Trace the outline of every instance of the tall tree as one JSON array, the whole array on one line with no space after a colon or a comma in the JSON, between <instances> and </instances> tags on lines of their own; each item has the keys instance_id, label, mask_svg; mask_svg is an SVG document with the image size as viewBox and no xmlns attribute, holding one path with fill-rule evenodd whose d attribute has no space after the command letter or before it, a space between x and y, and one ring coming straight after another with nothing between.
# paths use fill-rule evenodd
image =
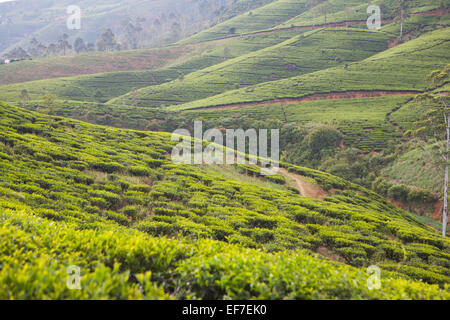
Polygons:
<instances>
[{"instance_id":1,"label":"tall tree","mask_svg":"<svg viewBox=\"0 0 450 320\"><path fill-rule=\"evenodd\" d=\"M118 50L119 46L116 41L115 36L111 29L108 28L108 29L104 31L101 35L99 40L97 42L97 47L98 51L109 51Z\"/></svg>"},{"instance_id":2,"label":"tall tree","mask_svg":"<svg viewBox=\"0 0 450 320\"><path fill-rule=\"evenodd\" d=\"M56 44L50 43L52 44L49 44L47 48L47 52L46 55L49 56L56 56L58 52L58 46Z\"/></svg>"},{"instance_id":3,"label":"tall tree","mask_svg":"<svg viewBox=\"0 0 450 320\"><path fill-rule=\"evenodd\" d=\"M404 39L403 38L404 28L404 21L408 16L408 9L410 4L409 2L411 1L407 0L400 0L400 6L399 10L400 16L400 40Z\"/></svg>"},{"instance_id":4,"label":"tall tree","mask_svg":"<svg viewBox=\"0 0 450 320\"><path fill-rule=\"evenodd\" d=\"M6 53L6 58L10 59L11 60L18 60L29 59L30 57L28 53L21 47L17 47L7 54Z\"/></svg>"},{"instance_id":5,"label":"tall tree","mask_svg":"<svg viewBox=\"0 0 450 320\"><path fill-rule=\"evenodd\" d=\"M30 97L27 90L25 89L24 88L21 92L20 97L22 106L26 105L29 102L30 98Z\"/></svg>"},{"instance_id":6,"label":"tall tree","mask_svg":"<svg viewBox=\"0 0 450 320\"><path fill-rule=\"evenodd\" d=\"M139 35L143 30L139 19L136 19L136 22L133 22L132 19L128 18L126 19L125 19L121 22L123 35L127 44L129 48L133 49L137 49L139 44Z\"/></svg>"},{"instance_id":7,"label":"tall tree","mask_svg":"<svg viewBox=\"0 0 450 320\"><path fill-rule=\"evenodd\" d=\"M87 51L86 45L83 39L79 37L75 40L73 47L77 54Z\"/></svg>"},{"instance_id":8,"label":"tall tree","mask_svg":"<svg viewBox=\"0 0 450 320\"><path fill-rule=\"evenodd\" d=\"M68 41L69 35L65 33L60 37L59 41L58 39L58 43L57 47L63 52L63 55L66 55L67 49L72 49L72 47L69 43Z\"/></svg>"},{"instance_id":9,"label":"tall tree","mask_svg":"<svg viewBox=\"0 0 450 320\"><path fill-rule=\"evenodd\" d=\"M321 6L320 10L322 14L324 17L324 24L327 24L327 18L329 7L330 5L328 1L324 1Z\"/></svg>"}]
</instances>

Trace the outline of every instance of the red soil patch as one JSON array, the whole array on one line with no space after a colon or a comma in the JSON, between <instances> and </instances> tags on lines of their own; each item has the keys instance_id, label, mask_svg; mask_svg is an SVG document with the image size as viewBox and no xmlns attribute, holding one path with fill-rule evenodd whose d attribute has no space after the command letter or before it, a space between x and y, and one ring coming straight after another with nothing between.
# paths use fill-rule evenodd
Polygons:
<instances>
[{"instance_id":1,"label":"red soil patch","mask_svg":"<svg viewBox=\"0 0 450 320\"><path fill-rule=\"evenodd\" d=\"M441 201L436 201L432 204L433 210L433 211L429 216L429 218L437 222L442 222L441 217L442 219L443 202ZM414 211L418 210L423 212L424 209L419 207L415 208L414 207L413 205L404 203L404 202L388 198L389 201L397 207L401 209L409 212L413 212L417 214L422 215ZM424 210L427 211L431 211L429 210ZM431 209L431 204L430 207Z\"/></svg>"},{"instance_id":2,"label":"red soil patch","mask_svg":"<svg viewBox=\"0 0 450 320\"><path fill-rule=\"evenodd\" d=\"M443 205L443 201L437 201L434 206L434 211L431 217L430 218L436 221L441 222L442 220Z\"/></svg>"},{"instance_id":3,"label":"red soil patch","mask_svg":"<svg viewBox=\"0 0 450 320\"><path fill-rule=\"evenodd\" d=\"M325 247L320 247L317 249L317 253L332 260L337 262L341 262L345 263L346 261L344 258L337 254L332 252L330 253L329 249Z\"/></svg>"},{"instance_id":4,"label":"red soil patch","mask_svg":"<svg viewBox=\"0 0 450 320\"><path fill-rule=\"evenodd\" d=\"M438 9L440 10L435 10L426 12L416 13L412 13L411 16L426 16L430 15L441 16L446 15L450 13L450 9Z\"/></svg>"}]
</instances>

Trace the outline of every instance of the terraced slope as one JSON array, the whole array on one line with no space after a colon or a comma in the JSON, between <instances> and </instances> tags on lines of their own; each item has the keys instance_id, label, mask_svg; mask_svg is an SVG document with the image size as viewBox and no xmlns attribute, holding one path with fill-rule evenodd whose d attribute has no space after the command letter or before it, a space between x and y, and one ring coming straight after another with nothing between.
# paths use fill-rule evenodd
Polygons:
<instances>
[{"instance_id":1,"label":"terraced slope","mask_svg":"<svg viewBox=\"0 0 450 320\"><path fill-rule=\"evenodd\" d=\"M269 104L280 99L300 98L323 93L334 93L354 91L393 91L405 93L411 93L424 91L428 88L427 77L431 71L442 68L450 62L448 54L450 47L450 29L446 28L428 33L418 38L358 62L345 66L336 67L296 77L261 84L227 92L223 94L170 108L172 110L180 110L216 106L229 106L234 105L242 107L255 102L265 102Z\"/></svg>"},{"instance_id":2,"label":"terraced slope","mask_svg":"<svg viewBox=\"0 0 450 320\"><path fill-rule=\"evenodd\" d=\"M307 1L305 0L276 0L276 1L228 20L213 27L192 36L179 42L180 44L191 43L196 43L231 37L238 35L250 33L255 31L267 29L278 25L308 10Z\"/></svg>"},{"instance_id":3,"label":"terraced slope","mask_svg":"<svg viewBox=\"0 0 450 320\"><path fill-rule=\"evenodd\" d=\"M354 98L336 97L336 99L307 100L303 102L289 102L277 104L271 104L241 108L215 108L183 111L182 116L187 119L202 119L207 127L235 127L236 119L251 119L255 121L283 121L283 123L289 123L306 125L317 124L331 124L339 130L344 137L343 144L344 148L353 147L366 152L379 151L387 147L390 141L401 138L402 134L398 129L387 121L387 115L395 108L407 102L414 96L407 95L395 97L362 97Z\"/></svg>"},{"instance_id":4,"label":"terraced slope","mask_svg":"<svg viewBox=\"0 0 450 320\"><path fill-rule=\"evenodd\" d=\"M0 111L0 138L1 180L0 187L1 227L0 284L2 297L14 298L64 297L81 294L93 298L98 286L92 280L101 274L115 284L97 291L97 295L110 297L139 296L128 276L152 271L136 278L147 286L145 292L166 298L162 290L179 298L190 296L196 298L302 298L373 298L378 297L443 298L449 295L435 286L410 282L419 279L448 288L449 242L405 212L396 208L374 193L328 174L283 163L287 171L309 178L329 194L324 200L301 197L282 176L260 177L258 167L247 166L225 167L173 165L168 154L174 145L169 134L123 130L91 125L73 120L48 116L1 104ZM76 264L83 268L83 283L90 288L80 294L58 289L65 266ZM368 275L359 268L377 263L383 270L383 290L370 292L364 284ZM263 270L270 265L278 265L267 287L251 290L244 289L248 282L263 283L268 279ZM339 263L323 260L315 252L338 259ZM245 273L247 266L259 275L256 280ZM308 278L320 263L323 274ZM195 273L200 261L209 272ZM47 276L48 265L58 270ZM298 267L302 258L311 266ZM288 286L281 274L290 277ZM166 235L174 240L154 238ZM339 269L338 273L332 278L329 273ZM337 284L334 280L346 278L343 283ZM33 284L45 278L40 287ZM305 287L299 283L309 278Z\"/></svg>"},{"instance_id":5,"label":"terraced slope","mask_svg":"<svg viewBox=\"0 0 450 320\"><path fill-rule=\"evenodd\" d=\"M383 150L392 140L402 138L402 131L388 120L388 114L411 99L414 95L386 96L366 96L359 93L357 98L346 95L336 95L335 99L306 100L302 102L290 102L248 106L241 108L239 106L226 108L222 107L172 112L162 108L153 109L134 106L130 106L69 101L59 103L52 108L52 113L94 123L122 128L171 132L180 127L190 127L194 120L202 120L205 128L222 127L226 128L255 127L268 123L272 126L278 127L288 123L306 125L328 124L337 128L343 135L343 148L353 147L366 152ZM31 110L40 110L31 106Z\"/></svg>"},{"instance_id":6,"label":"terraced slope","mask_svg":"<svg viewBox=\"0 0 450 320\"><path fill-rule=\"evenodd\" d=\"M368 2L363 0L352 0L348 1L336 0L329 0L321 2L317 5L280 25L276 28L286 28L304 26L322 25L331 24L358 25L365 25L369 16L367 13ZM446 3L438 0L425 0L423 1L408 1L408 6L407 15L416 16L420 16L426 13L431 17L441 15L437 10L450 7L448 1ZM390 23L394 20L396 21L390 26L395 26L395 32L398 33L400 27L398 21L400 2L393 0L383 1L382 0L371 1L370 5L377 5L381 7L382 19L382 26ZM444 11L443 14L449 14Z\"/></svg>"},{"instance_id":7,"label":"terraced slope","mask_svg":"<svg viewBox=\"0 0 450 320\"><path fill-rule=\"evenodd\" d=\"M314 2L302 1L298 2L300 11L290 11L297 13L289 19L285 16L277 20L270 19L274 13L283 12L283 6L292 5L283 1L276 1L266 6L257 8L259 15L255 17L256 10L241 15L181 41L180 43L195 43L217 39L236 37L243 35L251 35L291 30L324 28L322 27L355 27L366 28L368 16L367 12L368 2L363 0L344 1L340 0L330 0ZM403 27L406 33L426 29L431 26L448 25L450 21L449 0L426 0L424 1L409 1ZM382 13L382 26L383 30L399 35L400 27L399 19L400 5L398 1L391 0L387 1L376 0L371 2L372 5L380 5ZM304 8L300 8L302 3L306 4Z\"/></svg>"},{"instance_id":8,"label":"terraced slope","mask_svg":"<svg viewBox=\"0 0 450 320\"><path fill-rule=\"evenodd\" d=\"M0 95L1 99L12 102L21 102L21 91L26 89L31 100L39 100L44 94L49 93L55 94L58 99L99 102L108 100L142 87L159 84L173 80L195 71L200 70L233 58L274 45L289 39L299 32L293 31L276 34L271 34L233 39L223 41L209 42L198 49L188 53L178 61L173 61L173 66L146 71L112 72L82 76L35 81L0 87ZM23 70L21 62L17 64L18 71ZM35 63L41 63L46 60L36 60ZM53 64L53 59L48 59L49 64ZM92 66L91 62L87 63L87 67ZM42 72L51 72L48 68ZM35 101L36 105L41 102Z\"/></svg>"},{"instance_id":9,"label":"terraced slope","mask_svg":"<svg viewBox=\"0 0 450 320\"><path fill-rule=\"evenodd\" d=\"M54 57L20 61L5 65L0 65L0 85L12 84L44 79L49 79L63 77L71 77L82 75L110 72L144 70L161 68L171 64L180 59L186 59L195 55L198 55L210 48L206 44L202 46L198 45L175 46L151 49L102 53L97 52L81 54L72 56Z\"/></svg>"},{"instance_id":10,"label":"terraced slope","mask_svg":"<svg viewBox=\"0 0 450 320\"><path fill-rule=\"evenodd\" d=\"M353 62L362 60L370 56L387 49L389 36L383 33L361 30L335 29L323 29L300 34L277 45L247 54L190 74L181 79L161 85L142 89L132 94L114 99L109 103L116 104L131 104L131 100L136 101L138 106L147 107L158 107L162 104L181 104L215 95L238 88L314 72L320 70L331 68L338 65L347 65Z\"/></svg>"}]
</instances>

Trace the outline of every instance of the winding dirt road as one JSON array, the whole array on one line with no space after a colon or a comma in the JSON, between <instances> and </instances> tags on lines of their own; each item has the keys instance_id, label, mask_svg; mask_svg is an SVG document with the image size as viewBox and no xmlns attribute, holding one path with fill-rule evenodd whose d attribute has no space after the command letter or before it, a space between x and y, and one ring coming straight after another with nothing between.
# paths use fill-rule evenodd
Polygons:
<instances>
[{"instance_id":1,"label":"winding dirt road","mask_svg":"<svg viewBox=\"0 0 450 320\"><path fill-rule=\"evenodd\" d=\"M298 190L303 197L309 197L317 199L325 199L328 195L319 185L309 182L303 177L299 175L290 172L284 168L279 168L278 172L282 175L295 181Z\"/></svg>"}]
</instances>

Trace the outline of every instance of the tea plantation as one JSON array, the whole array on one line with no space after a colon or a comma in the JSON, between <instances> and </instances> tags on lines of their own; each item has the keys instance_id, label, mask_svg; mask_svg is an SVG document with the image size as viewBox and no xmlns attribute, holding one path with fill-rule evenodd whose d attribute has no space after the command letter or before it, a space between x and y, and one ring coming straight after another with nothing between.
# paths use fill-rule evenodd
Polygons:
<instances>
[{"instance_id":1,"label":"tea plantation","mask_svg":"<svg viewBox=\"0 0 450 320\"><path fill-rule=\"evenodd\" d=\"M376 32L340 29L322 29L299 34L279 44L256 51L198 71L193 72L181 79L160 85L142 89L136 92L111 100L111 104L132 104L133 98L141 107L159 107L163 104L168 105L180 104L201 99L239 88L243 88L260 83L267 83L272 81L296 76L334 67L340 65L347 65L353 62L362 60L386 49L388 44L389 35Z\"/></svg>"},{"instance_id":2,"label":"tea plantation","mask_svg":"<svg viewBox=\"0 0 450 320\"><path fill-rule=\"evenodd\" d=\"M370 5L379 5L382 13L381 30L368 30L367 0L249 0L228 1L213 8L202 8L201 0L179 3L192 17L173 16L168 19L181 24L162 27L168 34L162 47L126 51L87 53L72 56L39 58L0 65L0 299L450 299L450 239L441 236L443 170L435 151L440 148L433 138L421 136L418 121L447 97L450 87L450 17L448 0L409 0L401 24L399 0L370 0ZM261 174L265 163L224 165L216 164L176 165L170 156L177 143L170 134L181 127L192 131L195 121L202 121L203 129L280 129L280 171L271 177ZM81 273L80 291L69 289L73 269ZM371 288L373 266L381 269L381 287ZM108 17L91 15L89 20L99 24ZM122 5L110 17L122 17ZM156 2L143 2L147 11ZM432 82L431 74L438 75L439 81ZM108 9L98 4L97 10Z\"/></svg>"},{"instance_id":3,"label":"tea plantation","mask_svg":"<svg viewBox=\"0 0 450 320\"><path fill-rule=\"evenodd\" d=\"M0 189L1 225L0 286L1 298L192 298L215 299L229 298L376 299L448 299L449 261L449 241L439 236L408 213L396 208L374 193L344 180L319 171L283 164L292 173L307 177L328 191L329 196L322 200L302 197L281 178L265 183L266 187L242 182L239 177L250 174L259 179L259 168L236 166L234 178L224 177L219 170L205 166L173 165L169 155L174 144L168 134L108 128L36 113L2 103L0 110L0 138L1 178ZM370 291L367 287L365 267L373 264L382 268L382 289ZM67 277L66 268L74 264L82 269L82 290L68 290L65 284Z\"/></svg>"},{"instance_id":4,"label":"tea plantation","mask_svg":"<svg viewBox=\"0 0 450 320\"><path fill-rule=\"evenodd\" d=\"M170 60L170 56L166 57L165 64L145 70L109 72L59 78L54 79L50 76L46 79L38 81L31 81L3 86L0 95L1 100L13 102L23 102L22 91L26 89L29 99L28 104L43 104L41 99L44 94L54 94L58 100L104 102L132 91L132 104L139 102L136 90L140 88L158 85L177 79L183 79L184 75L221 63L225 60L230 59L280 43L298 34L298 31L290 31L282 33L269 34L219 41L213 41L206 44L196 46L190 45L175 47L182 51L177 54L182 56L177 60ZM22 61L7 65L0 65L0 75L21 74L26 73L27 68L42 68L49 74L53 69L60 74L66 72L58 64L63 63L64 68L70 67L69 57L56 58L40 59L36 61ZM82 60L82 64L92 69L101 66L89 53L73 60L78 61ZM143 57L137 54L143 60L148 59L143 51ZM165 49L170 52L176 49L169 47ZM111 53L117 64L119 59ZM79 72L84 72L77 67L72 67ZM133 60L124 54L127 59Z\"/></svg>"}]
</instances>

